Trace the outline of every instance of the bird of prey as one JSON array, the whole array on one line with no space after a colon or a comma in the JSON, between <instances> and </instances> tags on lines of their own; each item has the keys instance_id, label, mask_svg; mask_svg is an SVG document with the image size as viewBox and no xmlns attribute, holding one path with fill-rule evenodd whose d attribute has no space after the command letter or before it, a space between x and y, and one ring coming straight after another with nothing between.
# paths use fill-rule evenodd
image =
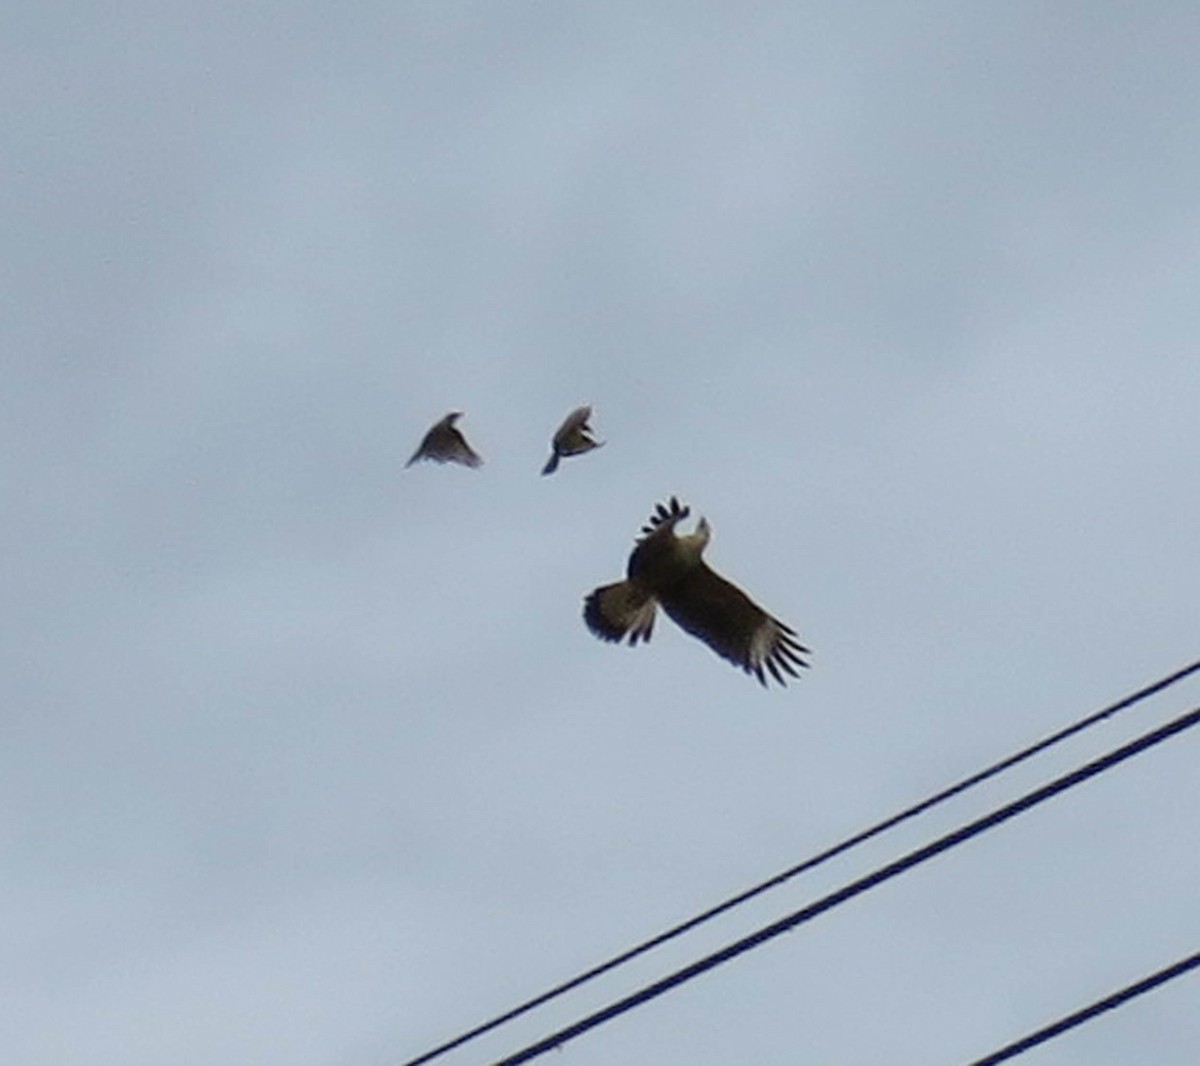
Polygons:
<instances>
[{"instance_id":1,"label":"bird of prey","mask_svg":"<svg viewBox=\"0 0 1200 1066\"><path fill-rule=\"evenodd\" d=\"M581 406L570 413L555 433L552 440L552 454L541 472L543 476L551 474L557 469L561 457L577 456L600 446L605 442L595 440L591 435L592 431L588 424L592 411L591 406Z\"/></svg>"},{"instance_id":2,"label":"bird of prey","mask_svg":"<svg viewBox=\"0 0 1200 1066\"><path fill-rule=\"evenodd\" d=\"M438 422L426 433L419 446L405 466L410 466L419 460L428 459L439 463L454 462L474 468L480 466L484 460L469 446L462 433L453 424L462 416L462 412L450 412Z\"/></svg>"},{"instance_id":3,"label":"bird of prey","mask_svg":"<svg viewBox=\"0 0 1200 1066\"><path fill-rule=\"evenodd\" d=\"M691 511L672 496L669 507L660 503L629 558L626 580L595 589L585 600L584 619L591 632L602 639L616 643L627 637L631 646L650 639L658 604L681 628L705 642L719 655L756 677L765 688L768 683L764 668L780 686L788 683L784 674L799 677L796 667L809 667L803 656L812 653L797 640L795 631L763 610L739 589L708 567L701 557L712 533L706 518L701 517L694 533L679 536L674 529Z\"/></svg>"}]
</instances>

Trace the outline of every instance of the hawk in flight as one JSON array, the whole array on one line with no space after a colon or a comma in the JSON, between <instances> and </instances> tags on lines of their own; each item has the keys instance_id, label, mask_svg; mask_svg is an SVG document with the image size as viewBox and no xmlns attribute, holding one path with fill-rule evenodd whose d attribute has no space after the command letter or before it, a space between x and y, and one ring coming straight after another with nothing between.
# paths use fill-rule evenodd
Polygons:
<instances>
[{"instance_id":1,"label":"hawk in flight","mask_svg":"<svg viewBox=\"0 0 1200 1066\"><path fill-rule=\"evenodd\" d=\"M784 674L799 678L796 667L809 667L803 656L812 653L798 641L795 631L763 610L739 589L708 567L701 557L712 533L706 519L701 517L693 534L678 535L674 529L691 511L672 496L669 507L660 503L629 558L626 580L595 589L585 600L584 619L590 630L599 638L616 643L627 637L631 646L650 639L658 604L681 628L705 642L718 654L768 686L766 672L781 685L788 683Z\"/></svg>"},{"instance_id":2,"label":"hawk in flight","mask_svg":"<svg viewBox=\"0 0 1200 1066\"><path fill-rule=\"evenodd\" d=\"M555 433L552 440L552 454L541 472L543 476L551 474L557 469L561 457L577 456L600 446L605 442L597 441L591 436L592 430L588 424L592 411L591 406L581 406L570 413Z\"/></svg>"},{"instance_id":3,"label":"hawk in flight","mask_svg":"<svg viewBox=\"0 0 1200 1066\"><path fill-rule=\"evenodd\" d=\"M454 462L473 468L479 467L484 460L469 446L461 432L453 424L462 416L462 412L451 412L434 425L425 435L417 449L407 463L406 468L421 459L428 459L439 463Z\"/></svg>"}]
</instances>

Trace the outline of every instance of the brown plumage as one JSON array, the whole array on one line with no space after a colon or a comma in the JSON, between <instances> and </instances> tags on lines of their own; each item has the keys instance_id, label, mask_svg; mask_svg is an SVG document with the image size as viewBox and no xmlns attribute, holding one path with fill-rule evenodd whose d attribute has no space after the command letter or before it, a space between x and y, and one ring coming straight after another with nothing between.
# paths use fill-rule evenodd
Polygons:
<instances>
[{"instance_id":1,"label":"brown plumage","mask_svg":"<svg viewBox=\"0 0 1200 1066\"><path fill-rule=\"evenodd\" d=\"M556 470L561 458L582 454L595 448L602 446L604 442L595 440L591 435L593 431L588 424L592 411L591 406L581 406L570 413L555 433L552 440L552 454L542 470L542 475L549 475Z\"/></svg>"},{"instance_id":2,"label":"brown plumage","mask_svg":"<svg viewBox=\"0 0 1200 1066\"><path fill-rule=\"evenodd\" d=\"M473 468L479 467L484 460L469 446L462 433L453 424L462 416L462 412L450 412L438 422L426 433L419 446L405 466L410 466L419 460L428 459L439 463L454 462Z\"/></svg>"},{"instance_id":3,"label":"brown plumage","mask_svg":"<svg viewBox=\"0 0 1200 1066\"><path fill-rule=\"evenodd\" d=\"M601 639L616 642L626 638L631 646L651 638L657 603L680 627L705 642L718 654L767 685L766 671L780 685L788 683L784 674L799 677L796 667L809 667L803 656L811 652L797 640L795 631L763 610L739 589L708 567L701 557L712 531L703 517L692 534L678 535L674 527L691 512L672 496L669 507L660 503L629 558L626 580L595 589L585 600L584 617L587 626Z\"/></svg>"}]
</instances>

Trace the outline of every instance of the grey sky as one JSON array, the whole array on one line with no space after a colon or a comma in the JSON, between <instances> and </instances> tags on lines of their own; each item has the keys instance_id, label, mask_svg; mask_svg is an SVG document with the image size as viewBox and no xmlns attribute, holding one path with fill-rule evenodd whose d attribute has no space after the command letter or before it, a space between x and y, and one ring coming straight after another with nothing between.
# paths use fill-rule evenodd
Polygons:
<instances>
[{"instance_id":1,"label":"grey sky","mask_svg":"<svg viewBox=\"0 0 1200 1066\"><path fill-rule=\"evenodd\" d=\"M0 388L4 669L0 677L0 1042L19 1063L379 1065L401 1061L1197 656L1200 429L1200 15L1184 4L644 3L221 4L195 8L32 6L8 16L1 44L4 388ZM563 1049L563 1063L963 1062L1197 948L1194 739L1188 736ZM595 641L579 619L583 594L621 576L634 534L658 501L675 492L714 525L708 559L814 647L814 670L788 690L766 692L667 622L637 651ZM447 1062L483 1063L1190 706L1196 682L943 814L766 899L712 930ZM1192 1064L1200 1032L1193 977L1043 1049L1038 1065ZM484 467L402 466L431 423L454 408ZM539 478L553 428L584 402L606 447Z\"/></svg>"}]
</instances>

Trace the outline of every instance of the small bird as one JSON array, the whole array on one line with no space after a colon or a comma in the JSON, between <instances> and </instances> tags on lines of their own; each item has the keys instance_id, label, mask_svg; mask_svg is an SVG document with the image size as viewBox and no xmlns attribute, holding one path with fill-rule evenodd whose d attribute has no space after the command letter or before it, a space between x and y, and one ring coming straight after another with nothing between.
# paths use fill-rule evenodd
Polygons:
<instances>
[{"instance_id":1,"label":"small bird","mask_svg":"<svg viewBox=\"0 0 1200 1066\"><path fill-rule=\"evenodd\" d=\"M597 588L586 597L583 614L587 627L599 638L616 643L627 637L631 646L650 639L658 603L681 628L707 643L716 653L755 677L766 688L768 683L764 668L780 686L788 683L783 673L799 678L796 668L811 665L802 657L812 652L797 640L795 631L763 610L739 589L708 567L701 557L712 533L706 518L701 517L693 534L677 535L674 529L691 511L672 496L669 507L660 503L629 558L626 580Z\"/></svg>"},{"instance_id":2,"label":"small bird","mask_svg":"<svg viewBox=\"0 0 1200 1066\"><path fill-rule=\"evenodd\" d=\"M462 416L463 412L450 412L438 422L426 433L419 446L407 463L406 467L422 459L428 459L439 463L454 462L473 468L479 467L484 460L469 446L462 433L453 424Z\"/></svg>"},{"instance_id":3,"label":"small bird","mask_svg":"<svg viewBox=\"0 0 1200 1066\"><path fill-rule=\"evenodd\" d=\"M560 458L579 455L603 445L603 441L596 441L590 434L594 431L587 425L592 413L592 406L581 406L570 413L555 433L552 440L552 454L541 472L543 476L551 474L558 468Z\"/></svg>"}]
</instances>

